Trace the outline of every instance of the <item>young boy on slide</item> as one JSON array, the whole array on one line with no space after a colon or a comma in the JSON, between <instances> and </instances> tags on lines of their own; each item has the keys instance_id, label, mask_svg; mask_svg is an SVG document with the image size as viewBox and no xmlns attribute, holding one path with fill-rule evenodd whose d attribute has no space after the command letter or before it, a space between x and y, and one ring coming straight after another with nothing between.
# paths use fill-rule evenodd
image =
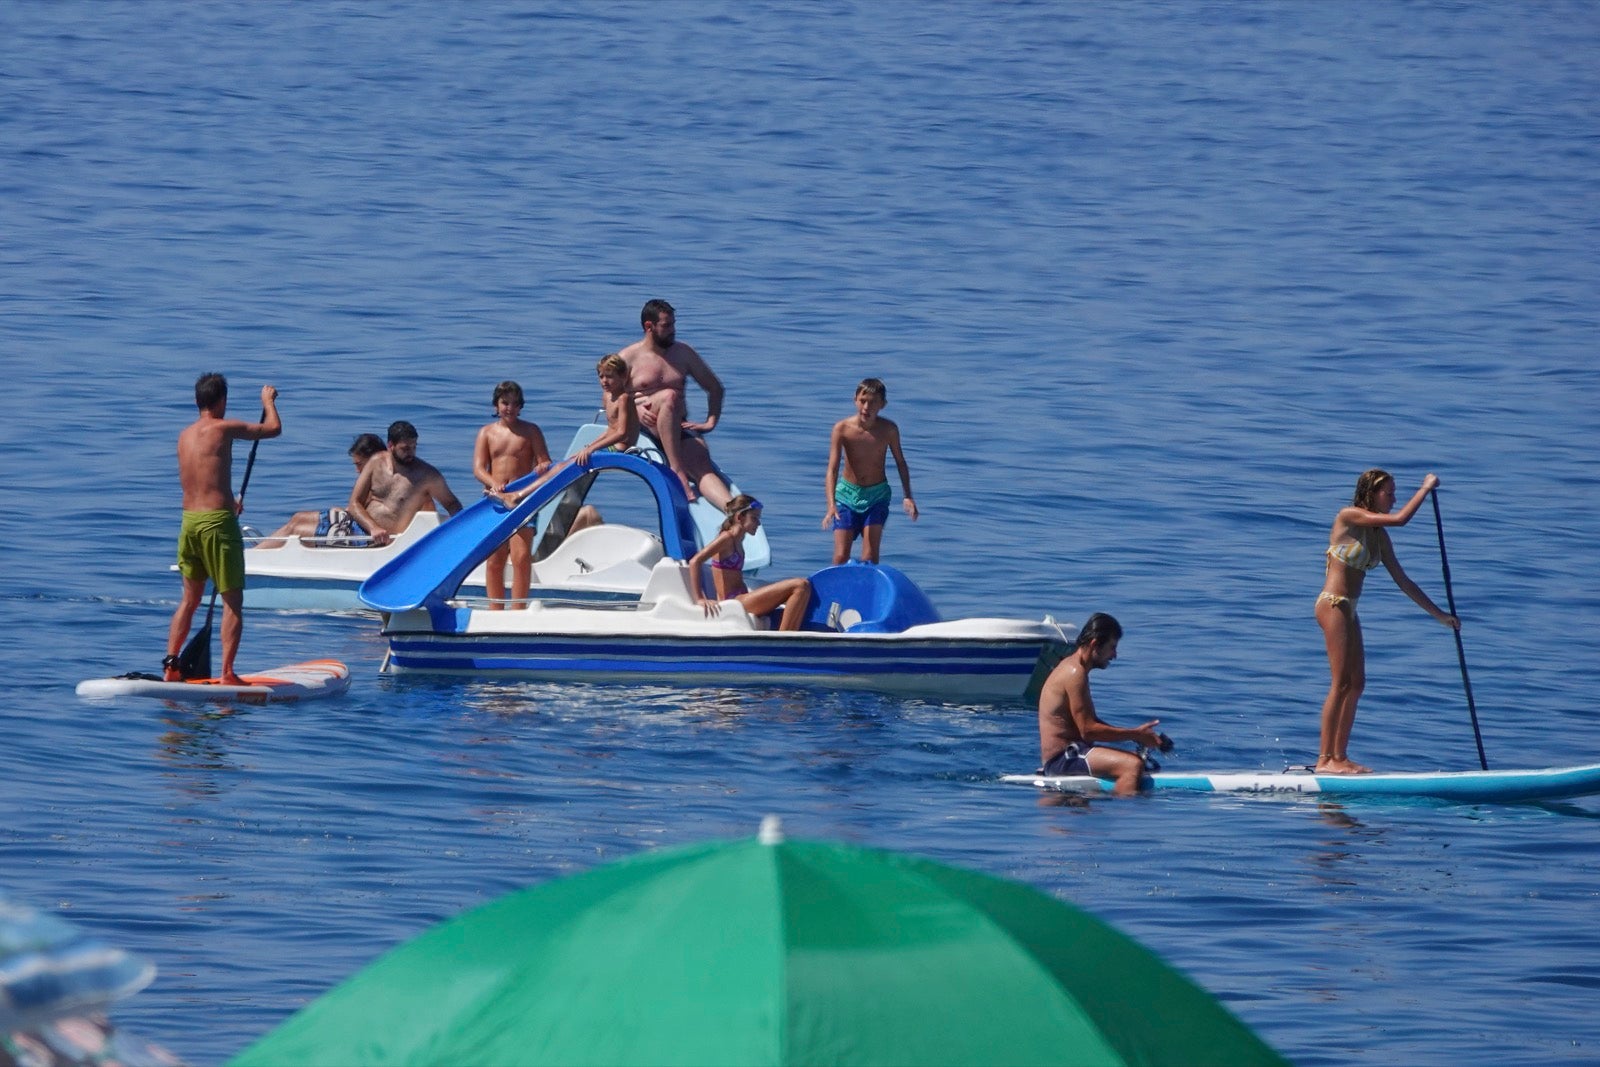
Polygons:
<instances>
[{"instance_id":1,"label":"young boy on slide","mask_svg":"<svg viewBox=\"0 0 1600 1067\"><path fill-rule=\"evenodd\" d=\"M601 358L596 366L607 423L606 431L576 454L576 462L581 467L587 467L590 457L594 452L610 448L623 452L635 446L640 432L640 424L635 401L630 391L630 375L628 366L619 353L611 353Z\"/></svg>"},{"instance_id":2,"label":"young boy on slide","mask_svg":"<svg viewBox=\"0 0 1600 1067\"><path fill-rule=\"evenodd\" d=\"M833 564L847 563L855 536L860 535L863 541L862 561L877 564L891 493L886 477L886 454L893 453L902 487L904 510L914 522L919 514L912 495L908 465L902 452L898 425L879 414L886 404L886 385L877 378L866 378L858 385L855 395L856 413L833 426L825 483L828 504L821 528L834 530ZM843 478L839 477L841 455L843 459Z\"/></svg>"}]
</instances>

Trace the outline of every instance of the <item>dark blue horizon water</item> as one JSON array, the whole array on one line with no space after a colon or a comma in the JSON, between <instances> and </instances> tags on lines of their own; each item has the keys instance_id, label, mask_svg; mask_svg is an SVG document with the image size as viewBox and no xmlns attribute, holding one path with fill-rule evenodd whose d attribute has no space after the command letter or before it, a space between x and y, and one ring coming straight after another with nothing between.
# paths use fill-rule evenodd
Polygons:
<instances>
[{"instance_id":1,"label":"dark blue horizon water","mask_svg":"<svg viewBox=\"0 0 1600 1067\"><path fill-rule=\"evenodd\" d=\"M1195 977L1297 1064L1594 1063L1598 805L1355 804L1164 796L1060 806L994 780L1036 762L1033 711L809 691L517 685L384 678L372 621L262 612L247 619L243 668L332 654L355 668L341 700L234 712L78 702L77 680L156 666L177 587L167 569L178 515L172 445L202 370L228 373L239 414L268 380L281 389L285 436L261 445L245 516L261 527L348 493L347 440L405 417L459 492L495 381L519 379L532 417L560 442L596 408L593 361L636 337L639 305L661 295L729 389L714 451L765 504L777 577L827 562L820 493L828 432L861 376L882 376L905 439L923 520L890 519L885 550L950 615L1119 615L1129 633L1095 695L1114 723L1160 716L1184 769L1279 767L1312 757L1327 667L1312 612L1329 522L1364 467L1388 467L1406 491L1434 470L1485 747L1496 767L1600 761L1593 693L1600 648L1600 376L1594 353L1600 313L1600 8L1588 3L636 4L217 3L0 4L0 328L8 380L0 393L6 652L0 885L158 963L160 977L114 1017L197 1063L220 1062L396 942L507 891L663 845L753 833L762 814L782 814L791 834L898 849L1024 881L1103 916ZM1453 641L1378 574L1361 603L1371 668L1352 753L1383 768L1469 768L1477 763ZM1442 602L1437 533L1428 508L1394 538L1406 570Z\"/></svg>"}]
</instances>

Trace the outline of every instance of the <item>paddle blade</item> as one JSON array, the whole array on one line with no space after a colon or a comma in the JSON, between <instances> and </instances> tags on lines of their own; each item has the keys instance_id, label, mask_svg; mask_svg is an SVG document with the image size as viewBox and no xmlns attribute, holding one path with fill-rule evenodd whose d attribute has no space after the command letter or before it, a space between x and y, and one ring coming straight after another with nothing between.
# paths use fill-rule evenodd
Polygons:
<instances>
[{"instance_id":1,"label":"paddle blade","mask_svg":"<svg viewBox=\"0 0 1600 1067\"><path fill-rule=\"evenodd\" d=\"M183 680L212 678L211 657L211 638L212 618L209 611L205 622L178 656L178 668Z\"/></svg>"}]
</instances>

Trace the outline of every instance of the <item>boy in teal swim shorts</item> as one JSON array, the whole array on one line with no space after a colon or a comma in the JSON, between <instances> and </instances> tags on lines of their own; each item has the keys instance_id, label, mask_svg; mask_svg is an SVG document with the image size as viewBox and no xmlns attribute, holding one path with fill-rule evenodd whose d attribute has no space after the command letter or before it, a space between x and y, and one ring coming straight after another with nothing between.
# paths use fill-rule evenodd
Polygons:
<instances>
[{"instance_id":1,"label":"boy in teal swim shorts","mask_svg":"<svg viewBox=\"0 0 1600 1067\"><path fill-rule=\"evenodd\" d=\"M223 602L221 681L227 684L244 684L235 671L235 660L242 632L242 598L245 576L242 535L237 518L239 504L231 489L232 443L236 440L259 440L279 436L282 427L275 405L277 391L270 384L262 387L263 422L251 423L226 418L227 382L221 374L204 374L196 381L195 394L199 417L178 435L178 464L183 496L183 517L178 546L178 563L183 582L182 598L173 615L163 667L166 681L182 681L177 659L209 577Z\"/></svg>"},{"instance_id":2,"label":"boy in teal swim shorts","mask_svg":"<svg viewBox=\"0 0 1600 1067\"><path fill-rule=\"evenodd\" d=\"M919 514L912 495L908 465L903 455L898 425L879 414L886 404L886 385L877 378L863 379L855 392L856 414L837 423L832 431L825 483L828 506L821 526L834 532L833 564L847 563L854 540L859 534L863 542L862 561L878 563L882 536L892 494L886 479L886 456L892 451L902 485L904 510L914 522ZM843 459L843 478L839 477L841 455Z\"/></svg>"}]
</instances>

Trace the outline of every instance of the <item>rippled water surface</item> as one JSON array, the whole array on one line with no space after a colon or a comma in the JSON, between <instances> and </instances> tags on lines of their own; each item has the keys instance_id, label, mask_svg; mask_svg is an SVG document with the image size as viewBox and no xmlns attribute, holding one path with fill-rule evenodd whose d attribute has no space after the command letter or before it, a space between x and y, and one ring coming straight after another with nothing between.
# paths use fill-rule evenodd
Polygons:
<instances>
[{"instance_id":1,"label":"rippled water surface","mask_svg":"<svg viewBox=\"0 0 1600 1067\"><path fill-rule=\"evenodd\" d=\"M257 613L248 620L243 668L332 654L354 666L353 690L341 700L234 712L78 702L76 680L156 666L177 587L167 570L178 513L172 448L199 371L224 370L247 408L262 381L277 384L287 432L259 449L246 516L259 524L346 495L348 438L404 417L459 491L496 381L520 379L533 417L560 441L595 409L594 359L636 338L638 306L661 295L729 388L715 453L764 501L778 575L825 564L821 487L827 435L863 375L883 376L907 445L923 520L890 519L885 551L952 616L1116 613L1129 633L1095 694L1112 722L1161 716L1180 768L1274 768L1313 757L1326 665L1312 612L1329 520L1365 466L1393 469L1404 489L1436 470L1456 596L1490 763L1541 766L1600 761L1593 692L1600 642L1600 373L1596 366L1600 177L1600 9L1591 4L298 4L0 4L0 345L4 655L15 685L0 707L0 878L7 889L156 960L161 976L117 1018L200 1064L221 1061L390 945L503 892L662 845L751 833L763 813L782 813L791 833L900 849L1026 881L1097 912L1191 973L1296 1063L1593 1063L1600 1054L1596 802L1471 806L1163 796L1056 806L995 777L1036 763L1032 711L821 692L446 683L379 676L382 645L369 619ZM1354 754L1389 769L1476 765L1454 642L1377 574L1362 604L1371 664ZM1395 541L1410 574L1442 599L1437 534L1428 508Z\"/></svg>"}]
</instances>

